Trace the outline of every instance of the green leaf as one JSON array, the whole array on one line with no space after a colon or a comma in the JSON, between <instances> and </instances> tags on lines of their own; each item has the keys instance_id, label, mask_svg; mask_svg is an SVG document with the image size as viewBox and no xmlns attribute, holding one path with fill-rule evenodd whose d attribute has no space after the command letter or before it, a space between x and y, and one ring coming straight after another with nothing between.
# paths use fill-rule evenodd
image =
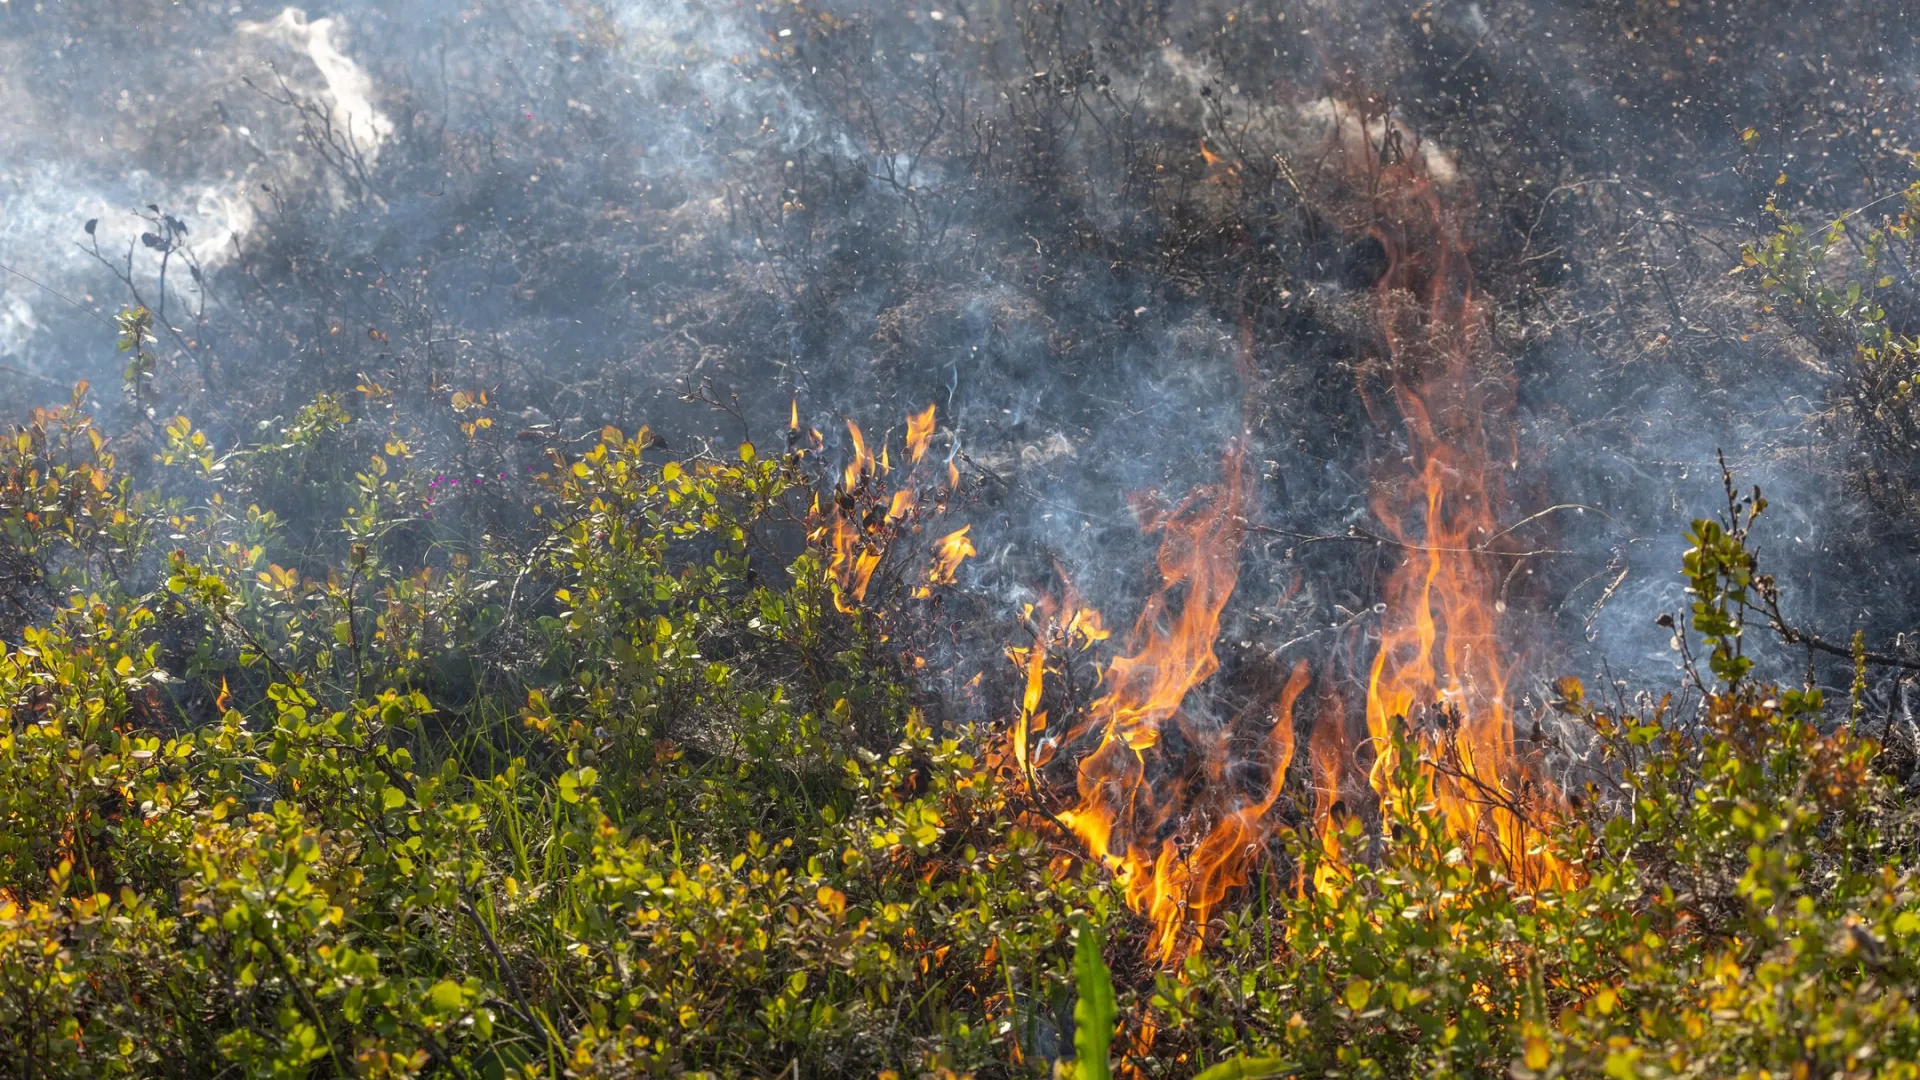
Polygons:
<instances>
[{"instance_id":1,"label":"green leaf","mask_svg":"<svg viewBox=\"0 0 1920 1080\"><path fill-rule=\"evenodd\" d=\"M1253 1058L1242 1055L1218 1063L1198 1074L1193 1080L1262 1080L1283 1075L1290 1071L1280 1058Z\"/></svg>"},{"instance_id":2,"label":"green leaf","mask_svg":"<svg viewBox=\"0 0 1920 1080\"><path fill-rule=\"evenodd\" d=\"M382 805L384 810L397 810L404 806L407 798L399 788L389 787L382 792Z\"/></svg>"},{"instance_id":3,"label":"green leaf","mask_svg":"<svg viewBox=\"0 0 1920 1080\"><path fill-rule=\"evenodd\" d=\"M429 1002L436 1011L449 1012L459 1009L464 1001L464 991L460 985L450 980L442 980L434 985L429 992Z\"/></svg>"},{"instance_id":4,"label":"green leaf","mask_svg":"<svg viewBox=\"0 0 1920 1080\"><path fill-rule=\"evenodd\" d=\"M1108 1053L1117 1012L1109 969L1103 961L1100 935L1090 922L1083 922L1078 936L1074 964L1078 1000L1074 1012L1075 1024L1076 1080L1111 1080Z\"/></svg>"}]
</instances>

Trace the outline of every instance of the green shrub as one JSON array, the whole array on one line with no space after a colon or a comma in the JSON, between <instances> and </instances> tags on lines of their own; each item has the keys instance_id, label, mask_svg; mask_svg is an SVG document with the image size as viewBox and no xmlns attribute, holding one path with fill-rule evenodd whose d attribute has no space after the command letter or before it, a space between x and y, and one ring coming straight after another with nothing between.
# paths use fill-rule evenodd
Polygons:
<instances>
[{"instance_id":1,"label":"green shrub","mask_svg":"<svg viewBox=\"0 0 1920 1080\"><path fill-rule=\"evenodd\" d=\"M1371 834L1356 814L1329 838L1283 832L1248 890L1221 911L1204 948L1163 970L1139 960L1148 932L992 761L991 732L937 731L919 712L902 634L927 613L910 572L845 605L825 554L803 541L817 478L803 453L668 459L647 433L613 433L520 486L447 496L391 416L324 400L257 444L221 454L183 419L166 424L151 477L122 476L76 401L6 443L5 536L24 610L0 670L0 1076L629 1077L684 1074L991 1075L1247 1076L1914 1076L1920 925L1909 809L1873 769L1877 749L1810 693L1752 683L1746 615L1770 590L1746 542L1758 496L1693 527L1685 568L1694 603L1675 634L1705 661L1691 694L1638 709L1603 708L1567 679L1558 707L1593 740L1587 787L1545 833L1577 885L1524 893L1494 860L1451 839L1412 741L1400 746L1389 819ZM242 497L303 476L309 505L270 510ZM468 418L455 454L497 453ZM325 462L354 446L370 456L353 472ZM894 529L906 553L922 522Z\"/></svg>"}]
</instances>

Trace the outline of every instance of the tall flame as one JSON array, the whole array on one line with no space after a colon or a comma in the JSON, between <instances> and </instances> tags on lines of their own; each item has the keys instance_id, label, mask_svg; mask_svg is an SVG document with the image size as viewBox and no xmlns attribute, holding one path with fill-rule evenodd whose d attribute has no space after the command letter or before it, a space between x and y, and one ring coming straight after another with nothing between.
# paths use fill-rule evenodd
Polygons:
<instances>
[{"instance_id":1,"label":"tall flame","mask_svg":"<svg viewBox=\"0 0 1920 1080\"><path fill-rule=\"evenodd\" d=\"M1130 906L1153 924L1147 952L1164 963L1197 946L1211 913L1232 888L1244 882L1271 831L1269 812L1279 797L1294 750L1293 706L1310 681L1305 662L1296 665L1266 719L1264 778L1253 791L1230 775L1232 728L1193 713L1187 699L1220 667L1214 649L1223 610L1236 584L1247 494L1245 451L1236 443L1224 458L1222 483L1197 487L1178 506L1148 522L1162 537L1157 561L1161 583L1134 623L1125 654L1110 661L1101 676L1104 692L1060 742L1068 744L1097 729L1099 743L1077 766L1078 803L1057 816L1114 874ZM1039 707L1045 658L1026 651L1027 684L1014 756L1024 771L1045 763L1030 756L1025 740L1046 721ZM1178 725L1184 753L1177 763L1159 750L1169 721ZM1068 624L1084 633L1100 624L1076 611Z\"/></svg>"},{"instance_id":2,"label":"tall flame","mask_svg":"<svg viewBox=\"0 0 1920 1080\"><path fill-rule=\"evenodd\" d=\"M1384 586L1387 621L1369 671L1364 717L1374 761L1366 777L1384 819L1423 809L1404 805L1394 779L1403 767L1417 768L1451 835L1525 889L1565 884L1572 871L1546 850L1541 826L1559 811L1559 793L1516 748L1506 662L1499 637L1498 517L1505 495L1487 424L1512 405L1505 380L1485 375L1484 323L1462 240L1418 158L1367 162L1368 231L1389 254L1388 270L1376 287L1376 314L1388 348L1392 397L1408 435L1414 469L1378 483L1371 506L1390 538L1408 553ZM1269 820L1295 752L1293 709L1311 679L1305 661L1297 663L1273 703L1255 790L1229 772L1231 726L1211 721L1189 698L1220 668L1214 649L1225 607L1235 587L1248 497L1244 449L1237 442L1227 452L1220 484L1197 487L1175 508L1148 523L1163 534L1157 561L1161 581L1135 622L1125 652L1101 672L1102 693L1060 734L1049 735L1044 697L1052 644L1090 646L1092 638L1072 632L1084 613L1073 599L1043 607L1061 621L1028 647L1007 650L1026 678L1007 756L1030 785L1059 749L1098 734L1097 745L1078 762L1075 805L1056 816L1115 876L1130 907L1152 923L1148 954L1169 963L1200 943L1212 910L1248 876L1274 825ZM1308 748L1316 830L1325 855L1308 886L1337 896L1349 878L1349 849L1338 838L1365 820L1346 799L1361 792L1343 698L1323 692Z\"/></svg>"},{"instance_id":3,"label":"tall flame","mask_svg":"<svg viewBox=\"0 0 1920 1080\"><path fill-rule=\"evenodd\" d=\"M1372 233L1388 254L1388 270L1376 287L1376 312L1392 361L1392 391L1412 449L1413 471L1378 485L1371 506L1387 533L1408 553L1384 587L1387 621L1369 673L1365 719L1377 755L1368 777L1386 815L1404 811L1391 779L1403 764L1395 747L1409 744L1419 753L1435 806L1452 836L1495 863L1522 887L1563 884L1568 869L1546 851L1539 825L1554 814L1558 794L1516 750L1507 668L1499 635L1498 515L1503 501L1502 466L1490 450L1489 421L1511 406L1506 381L1485 373L1484 321L1463 242L1425 174L1405 163L1388 166L1377 189L1380 211Z\"/></svg>"},{"instance_id":4,"label":"tall flame","mask_svg":"<svg viewBox=\"0 0 1920 1080\"><path fill-rule=\"evenodd\" d=\"M925 454L934 430L935 406L930 404L922 412L910 415L908 419L906 440L911 462L917 464Z\"/></svg>"}]
</instances>

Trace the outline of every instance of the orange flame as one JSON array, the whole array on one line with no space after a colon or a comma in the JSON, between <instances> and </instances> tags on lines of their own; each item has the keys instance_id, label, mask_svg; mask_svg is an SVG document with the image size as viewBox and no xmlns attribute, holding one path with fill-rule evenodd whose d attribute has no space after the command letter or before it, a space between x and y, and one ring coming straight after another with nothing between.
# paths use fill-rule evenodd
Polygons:
<instances>
[{"instance_id":1,"label":"orange flame","mask_svg":"<svg viewBox=\"0 0 1920 1080\"><path fill-rule=\"evenodd\" d=\"M880 481L892 473L889 448L883 440L876 455L859 426L849 419L846 423L853 454L840 475L840 484L828 500L816 493L810 513L809 541L826 553L835 607L849 613L865 601L873 580L892 543L903 535L918 532L922 498L934 485L921 485L916 468L897 489ZM966 526L938 540L924 584L913 589L913 596L928 597L933 586L952 583L960 562L976 553ZM907 439L910 465L918 465L933 434L935 411L932 405L909 417ZM790 431L800 431L797 400L790 411ZM944 496L933 503L930 512L937 514L945 508ZM957 486L957 472L949 470L949 493Z\"/></svg>"},{"instance_id":2,"label":"orange flame","mask_svg":"<svg viewBox=\"0 0 1920 1080\"><path fill-rule=\"evenodd\" d=\"M1369 673L1364 719L1375 760L1367 776L1384 819L1409 811L1393 781L1403 764L1417 766L1450 833L1477 857L1499 865L1519 888L1567 884L1572 871L1544 849L1542 827L1560 812L1559 792L1516 747L1498 619L1497 514L1505 497L1486 422L1512 404L1475 366L1485 356L1484 326L1462 242L1416 157L1368 163L1367 188L1374 195L1370 231L1389 254L1389 269L1376 289L1376 311L1393 366L1393 396L1415 452L1413 475L1378 485L1371 505L1391 538L1409 552L1384 587L1388 619ZM1064 733L1033 746L1049 724L1044 702L1050 641L1072 641L1061 628L1007 654L1024 669L1025 683L1009 755L1031 785L1054 751L1098 731L1098 745L1078 762L1076 804L1056 817L1113 873L1130 907L1153 924L1148 954L1169 963L1201 943L1210 914L1232 888L1244 884L1274 825L1268 821L1294 754L1293 711L1310 678L1305 662L1296 665L1273 705L1264 750L1265 783L1251 793L1227 774L1229 726L1210 722L1188 699L1220 667L1214 648L1225 606L1235 587L1247 496L1244 451L1236 443L1226 455L1223 483L1196 488L1176 508L1148 523L1163 535L1158 558L1161 584L1136 619L1126 654L1110 661L1100 676L1104 691ZM1343 699L1327 693L1309 739L1315 826L1324 854L1311 887L1337 896L1349 878L1343 834L1357 835L1361 818L1345 800L1359 791ZM1172 762L1164 740L1172 721L1182 761ZM1420 760L1403 763L1396 746L1411 746ZM1083 617L1070 595L1061 618ZM1211 170L1223 164L1203 143L1202 154Z\"/></svg>"},{"instance_id":3,"label":"orange flame","mask_svg":"<svg viewBox=\"0 0 1920 1080\"><path fill-rule=\"evenodd\" d=\"M1559 794L1516 750L1506 668L1499 633L1497 551L1501 467L1490 452L1487 419L1508 407L1504 381L1486 378L1475 366L1484 354L1484 325L1463 242L1425 175L1403 162L1384 171L1381 223L1372 230L1389 255L1389 268L1376 288L1376 310L1394 366L1393 395L1410 437L1415 471L1377 487L1372 508L1388 533L1408 554L1384 587L1388 619L1369 674L1365 720L1377 754L1369 778L1386 816L1405 811L1390 780L1401 766L1394 736L1404 726L1450 834L1526 888L1565 884L1568 869L1545 850L1539 825L1554 816ZM1408 236L1421 238L1416 255Z\"/></svg>"},{"instance_id":4,"label":"orange flame","mask_svg":"<svg viewBox=\"0 0 1920 1080\"><path fill-rule=\"evenodd\" d=\"M1237 185L1239 178L1238 166L1224 156L1214 153L1203 138L1200 142L1199 147L1205 168L1205 183L1223 185Z\"/></svg>"},{"instance_id":5,"label":"orange flame","mask_svg":"<svg viewBox=\"0 0 1920 1080\"><path fill-rule=\"evenodd\" d=\"M961 528L941 538L935 545L935 561L928 578L930 584L946 584L952 582L960 564L963 560L976 554L976 550L968 535L971 525Z\"/></svg>"},{"instance_id":6,"label":"orange flame","mask_svg":"<svg viewBox=\"0 0 1920 1080\"><path fill-rule=\"evenodd\" d=\"M908 419L906 441L911 463L918 463L925 454L934 430L935 406L930 404L921 413L910 415Z\"/></svg>"},{"instance_id":7,"label":"orange flame","mask_svg":"<svg viewBox=\"0 0 1920 1080\"><path fill-rule=\"evenodd\" d=\"M854 448L854 457L847 465L843 475L844 486L851 491L859 486L864 477L871 475L877 475L879 471L874 457L867 447L863 434L857 424L850 420L845 422Z\"/></svg>"},{"instance_id":8,"label":"orange flame","mask_svg":"<svg viewBox=\"0 0 1920 1080\"><path fill-rule=\"evenodd\" d=\"M1148 523L1163 534L1157 563L1163 583L1142 609L1128 641L1129 654L1111 659L1101 677L1105 690L1063 742L1099 728L1099 745L1078 763L1078 804L1057 816L1114 874L1131 909L1147 916L1153 928L1147 952L1164 963L1198 946L1212 911L1233 887L1243 883L1271 830L1267 815L1278 798L1294 751L1293 707L1310 678L1304 661L1295 667L1272 711L1265 744L1266 780L1250 794L1228 776L1230 725L1214 725L1186 710L1188 696L1219 669L1214 649L1224 607L1236 584L1246 496L1245 452L1236 444L1225 457L1223 483L1198 487L1176 508ZM1044 726L1045 713L1038 709L1045 662L1032 651L1025 653L1028 679L1015 755L1023 770L1045 763L1027 758L1026 735ZM1162 776L1167 763L1159 749L1167 722L1176 722L1198 765L1183 765L1184 775ZM1097 629L1098 621L1075 612L1070 622ZM1198 837L1183 843L1180 834L1198 831Z\"/></svg>"},{"instance_id":9,"label":"orange flame","mask_svg":"<svg viewBox=\"0 0 1920 1080\"><path fill-rule=\"evenodd\" d=\"M1323 853L1329 857L1316 866L1312 884L1317 891L1337 895L1345 874L1338 836L1350 816L1342 791L1349 753L1345 727L1346 707L1338 694L1329 694L1323 702L1322 710L1310 735L1308 748L1314 798L1313 820Z\"/></svg>"}]
</instances>

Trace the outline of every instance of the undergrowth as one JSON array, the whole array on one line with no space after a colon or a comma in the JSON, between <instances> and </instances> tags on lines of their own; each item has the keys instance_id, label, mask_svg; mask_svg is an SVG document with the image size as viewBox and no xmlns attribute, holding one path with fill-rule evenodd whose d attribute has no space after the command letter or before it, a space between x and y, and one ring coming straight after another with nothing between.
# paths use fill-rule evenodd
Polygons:
<instances>
[{"instance_id":1,"label":"undergrowth","mask_svg":"<svg viewBox=\"0 0 1920 1080\"><path fill-rule=\"evenodd\" d=\"M87 416L84 389L0 443L5 638L0 673L0 1076L53 1077L1139 1076L1771 1076L1920 1076L1920 915L1910 810L1875 770L1877 747L1813 692L1754 683L1743 630L1767 586L1746 541L1758 494L1692 526L1691 611L1672 626L1696 682L1667 697L1601 702L1563 680L1557 707L1592 738L1585 786L1549 835L1579 884L1529 895L1449 837L1413 744L1400 748L1391 817L1371 834L1357 814L1329 839L1288 835L1197 951L1165 970L1139 960L1148 930L991 763L990 734L936 722L917 688L912 636L938 617L936 590L879 583L861 604L844 603L825 553L805 542L819 476L800 452L668 453L651 433L605 430L585 452L523 460L489 431L484 397L457 399L437 447L381 409L378 386L349 401L325 397L246 447L220 452L183 417L123 442L154 461L131 470Z\"/></svg>"}]
</instances>

